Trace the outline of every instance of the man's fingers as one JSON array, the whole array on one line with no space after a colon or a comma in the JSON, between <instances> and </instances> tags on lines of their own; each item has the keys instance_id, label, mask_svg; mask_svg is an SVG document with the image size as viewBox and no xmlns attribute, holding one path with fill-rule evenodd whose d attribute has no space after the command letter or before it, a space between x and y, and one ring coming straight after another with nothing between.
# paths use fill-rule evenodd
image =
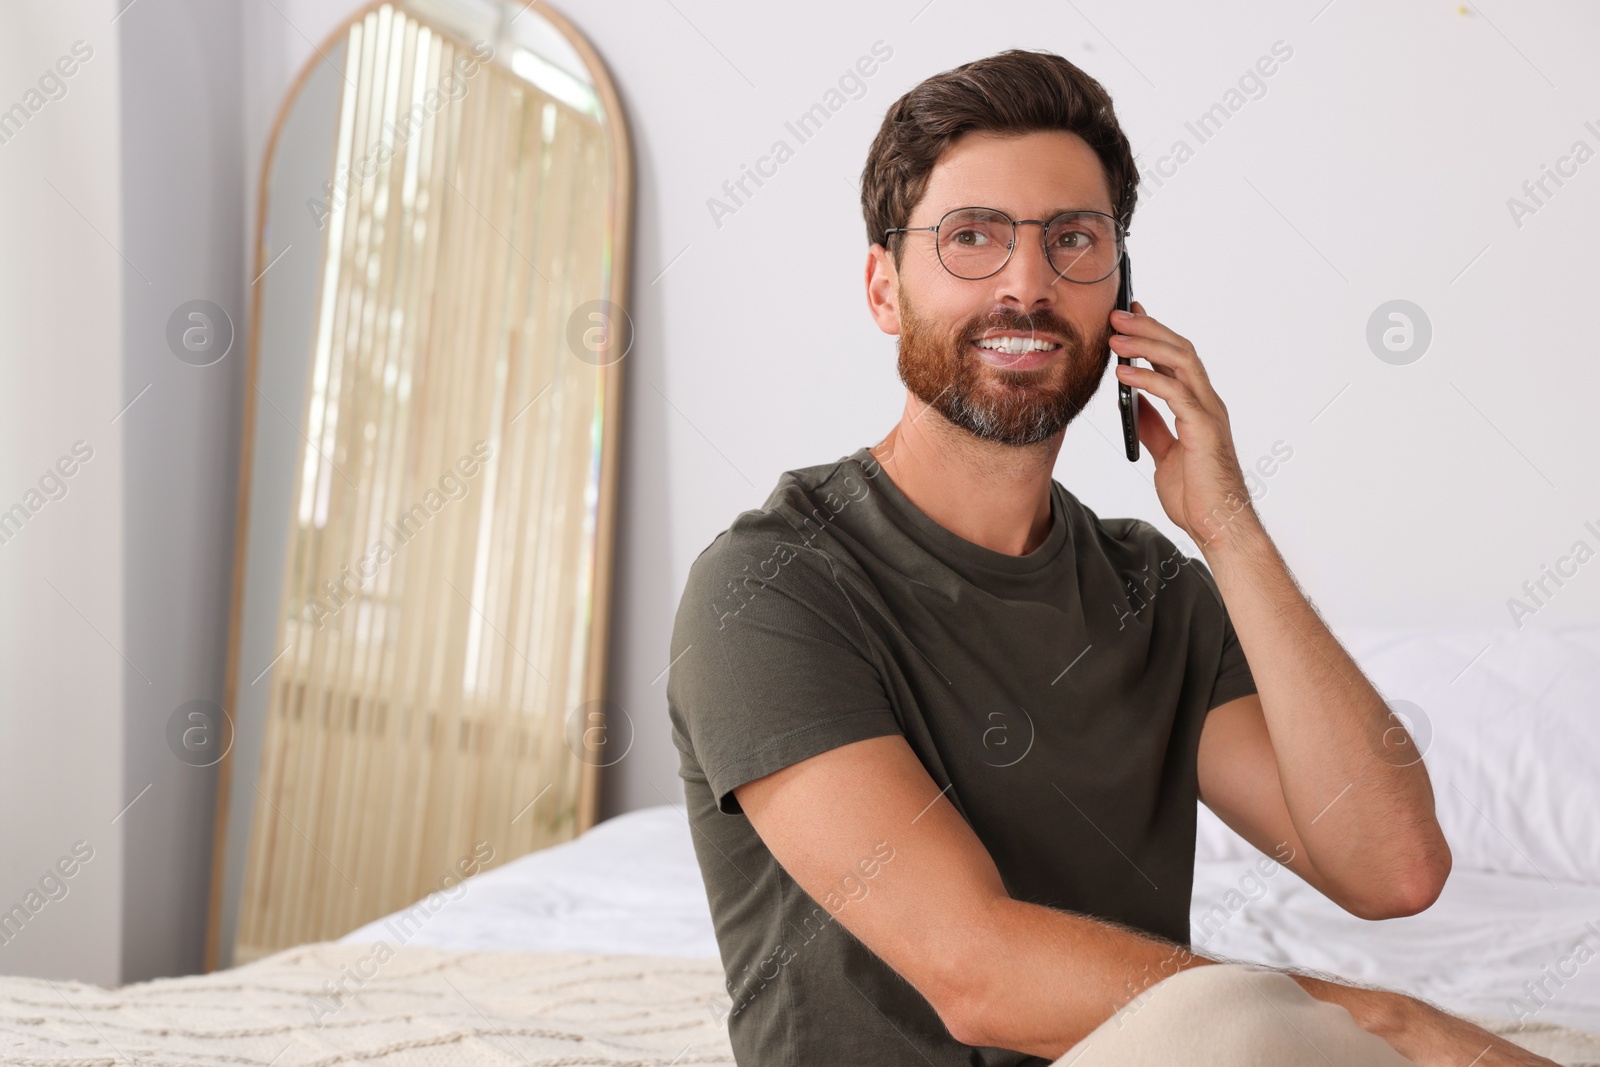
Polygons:
<instances>
[{"instance_id":1,"label":"man's fingers","mask_svg":"<svg viewBox=\"0 0 1600 1067\"><path fill-rule=\"evenodd\" d=\"M1139 437L1151 455L1154 462L1160 465L1164 460L1166 455L1177 443L1176 438L1166 424L1164 419L1153 404L1140 402L1137 408L1137 426Z\"/></svg>"},{"instance_id":2,"label":"man's fingers","mask_svg":"<svg viewBox=\"0 0 1600 1067\"><path fill-rule=\"evenodd\" d=\"M1112 336L1109 343L1116 354L1128 358L1142 358L1148 361L1156 372L1179 380L1202 401L1202 405L1208 408L1213 406L1211 400L1215 395L1192 351L1158 337L1118 332Z\"/></svg>"},{"instance_id":3,"label":"man's fingers","mask_svg":"<svg viewBox=\"0 0 1600 1067\"><path fill-rule=\"evenodd\" d=\"M1135 300L1132 304L1132 314L1125 318L1119 315L1113 315L1112 323L1120 332L1140 336L1153 337L1183 349L1188 346L1188 340L1144 312L1142 304Z\"/></svg>"},{"instance_id":4,"label":"man's fingers","mask_svg":"<svg viewBox=\"0 0 1600 1067\"><path fill-rule=\"evenodd\" d=\"M1209 408L1209 400L1215 395L1204 367L1191 343L1185 338L1145 313L1141 302L1133 301L1133 315L1126 317L1114 314L1111 323L1121 336L1156 342L1167 347L1153 349L1165 357L1159 359L1143 350L1125 350L1114 344L1119 354L1137 355L1160 367L1171 367L1165 373L1177 372Z\"/></svg>"},{"instance_id":5,"label":"man's fingers","mask_svg":"<svg viewBox=\"0 0 1600 1067\"><path fill-rule=\"evenodd\" d=\"M1200 401L1181 375L1165 374L1156 369L1119 364L1115 370L1119 380L1159 397L1167 402L1181 422L1184 415L1198 416L1211 414Z\"/></svg>"}]
</instances>

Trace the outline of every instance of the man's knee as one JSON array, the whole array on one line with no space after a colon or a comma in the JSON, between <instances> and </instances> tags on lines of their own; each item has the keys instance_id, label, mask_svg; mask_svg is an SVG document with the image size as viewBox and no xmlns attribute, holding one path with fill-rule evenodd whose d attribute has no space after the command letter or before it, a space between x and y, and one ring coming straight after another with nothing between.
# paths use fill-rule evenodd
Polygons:
<instances>
[{"instance_id":1,"label":"man's knee","mask_svg":"<svg viewBox=\"0 0 1600 1067\"><path fill-rule=\"evenodd\" d=\"M1182 1036L1187 1045L1219 1055L1249 1061L1274 1048L1291 1025L1289 1016L1301 1012L1310 998L1292 978L1278 972L1246 964L1211 964L1187 968L1150 987L1109 1021L1117 1031L1139 1031Z\"/></svg>"},{"instance_id":2,"label":"man's knee","mask_svg":"<svg viewBox=\"0 0 1600 1067\"><path fill-rule=\"evenodd\" d=\"M1217 1014L1216 1009L1226 1007L1236 1011L1239 1004L1297 1005L1310 998L1299 984L1282 972L1251 964L1237 963L1220 963L1188 968L1157 984L1152 990L1163 989L1168 993L1174 1010L1189 1009L1210 1016Z\"/></svg>"},{"instance_id":3,"label":"man's knee","mask_svg":"<svg viewBox=\"0 0 1600 1067\"><path fill-rule=\"evenodd\" d=\"M1248 964L1210 964L1185 969L1149 987L1059 1061L1067 1065L1094 1046L1126 1063L1183 1062L1193 1064L1336 1064L1369 1064L1378 1067L1403 1067L1408 1063L1385 1042L1359 1028L1343 1008L1314 999L1289 975Z\"/></svg>"}]
</instances>

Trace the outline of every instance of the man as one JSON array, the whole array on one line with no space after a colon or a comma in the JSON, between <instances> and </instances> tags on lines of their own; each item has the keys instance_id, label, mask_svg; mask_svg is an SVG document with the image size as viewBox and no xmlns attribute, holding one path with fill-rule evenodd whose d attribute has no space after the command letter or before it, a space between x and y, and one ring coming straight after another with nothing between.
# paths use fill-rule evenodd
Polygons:
<instances>
[{"instance_id":1,"label":"man","mask_svg":"<svg viewBox=\"0 0 1600 1067\"><path fill-rule=\"evenodd\" d=\"M787 472L762 508L745 512L694 561L676 620L667 698L696 845L727 976L730 1039L741 1067L1040 1065L1101 1044L1111 1062L1548 1063L1409 997L1207 960L1187 950L1197 799L1348 911L1371 920L1420 912L1439 895L1451 864L1423 763L1395 752L1409 739L1301 594L1250 505L1224 407L1189 342L1144 311L1111 315L1138 174L1104 88L1060 56L1012 50L927 79L890 108L868 157L862 195L870 247L864 281L879 328L897 336L906 410L883 442L832 463ZM1098 388L1112 352L1150 362L1116 375L1171 409L1174 428L1146 401L1137 425L1166 515L1203 549L1201 563L1141 519L1101 519L1051 477L1065 429Z\"/></svg>"}]
</instances>

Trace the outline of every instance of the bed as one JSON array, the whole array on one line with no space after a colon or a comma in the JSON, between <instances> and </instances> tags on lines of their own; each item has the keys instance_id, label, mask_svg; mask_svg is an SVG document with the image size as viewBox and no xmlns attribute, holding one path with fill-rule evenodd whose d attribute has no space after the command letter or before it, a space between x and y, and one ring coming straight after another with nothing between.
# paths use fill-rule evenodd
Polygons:
<instances>
[{"instance_id":1,"label":"bed","mask_svg":"<svg viewBox=\"0 0 1600 1067\"><path fill-rule=\"evenodd\" d=\"M722 1019L728 1002L684 808L665 804L606 820L572 842L521 857L331 941L304 945L225 972L139 983L118 989L26 978L0 978L0 1061L11 1063L277 1064L630 1064L639 1067L733 1063ZM1342 631L1340 637L1398 711L1426 756L1456 866L1436 905L1418 916L1372 923L1347 915L1202 810L1191 921L1193 945L1204 954L1323 970L1418 995L1563 1063L1600 1065L1600 933L1600 661L1600 626L1517 631Z\"/></svg>"}]
</instances>

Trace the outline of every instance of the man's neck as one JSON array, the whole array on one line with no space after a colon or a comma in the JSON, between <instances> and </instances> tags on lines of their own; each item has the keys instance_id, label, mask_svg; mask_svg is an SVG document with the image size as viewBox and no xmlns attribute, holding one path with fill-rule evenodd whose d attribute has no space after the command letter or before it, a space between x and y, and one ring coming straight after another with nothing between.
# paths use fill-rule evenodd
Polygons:
<instances>
[{"instance_id":1,"label":"man's neck","mask_svg":"<svg viewBox=\"0 0 1600 1067\"><path fill-rule=\"evenodd\" d=\"M1031 446L1017 447L980 439L944 419L939 413L908 394L907 411L898 424L870 452L901 491L921 512L958 536L993 551L1010 555L1024 555L1037 549L1049 535L1051 520L1050 489L1052 473L1064 432Z\"/></svg>"}]
</instances>

